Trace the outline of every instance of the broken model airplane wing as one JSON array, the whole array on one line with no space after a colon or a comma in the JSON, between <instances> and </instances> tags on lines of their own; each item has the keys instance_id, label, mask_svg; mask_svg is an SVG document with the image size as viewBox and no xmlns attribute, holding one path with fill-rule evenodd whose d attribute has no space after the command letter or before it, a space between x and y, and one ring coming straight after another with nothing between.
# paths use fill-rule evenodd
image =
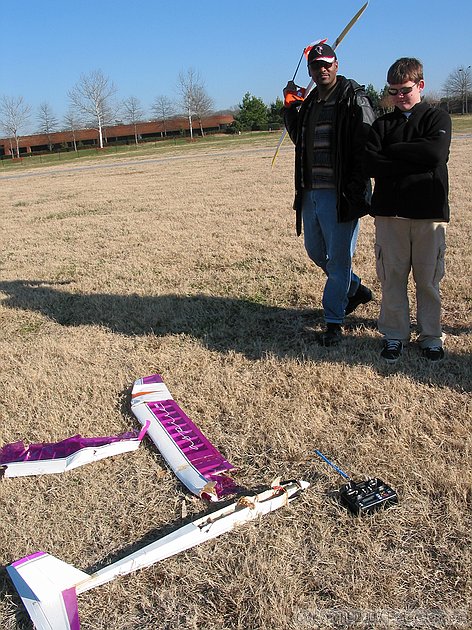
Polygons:
<instances>
[{"instance_id":1,"label":"broken model airplane wing","mask_svg":"<svg viewBox=\"0 0 472 630\"><path fill-rule=\"evenodd\" d=\"M183 484L196 495L213 501L217 501L237 491L237 486L233 480L223 473L234 468L219 452L175 402L160 375L156 374L135 380L131 396L131 409L142 425L149 421L148 434L172 470Z\"/></svg>"},{"instance_id":2,"label":"broken model airplane wing","mask_svg":"<svg viewBox=\"0 0 472 630\"><path fill-rule=\"evenodd\" d=\"M85 438L77 435L55 443L44 443L30 444L27 448L22 441L4 445L0 450L0 477L14 477L60 473L96 461L119 454L136 450L139 446L150 424L145 422L140 432L132 431L114 436Z\"/></svg>"}]
</instances>

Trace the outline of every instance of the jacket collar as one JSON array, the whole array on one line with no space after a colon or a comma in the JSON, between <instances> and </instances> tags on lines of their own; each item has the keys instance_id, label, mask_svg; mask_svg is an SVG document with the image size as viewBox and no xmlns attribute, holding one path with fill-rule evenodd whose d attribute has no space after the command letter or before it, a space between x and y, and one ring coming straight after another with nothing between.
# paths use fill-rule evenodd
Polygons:
<instances>
[{"instance_id":1,"label":"jacket collar","mask_svg":"<svg viewBox=\"0 0 472 630\"><path fill-rule=\"evenodd\" d=\"M414 105L409 111L410 114L413 115L417 113L420 113L424 111L429 108L429 104L423 100L422 101ZM395 114L399 117L404 116L405 112L404 112L397 107L396 106L394 110Z\"/></svg>"}]
</instances>

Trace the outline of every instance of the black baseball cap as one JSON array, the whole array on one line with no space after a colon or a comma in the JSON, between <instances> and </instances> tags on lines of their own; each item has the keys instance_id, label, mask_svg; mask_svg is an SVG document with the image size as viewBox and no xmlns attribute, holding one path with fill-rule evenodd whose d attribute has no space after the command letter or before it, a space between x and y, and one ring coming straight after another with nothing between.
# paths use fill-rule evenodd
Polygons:
<instances>
[{"instance_id":1,"label":"black baseball cap","mask_svg":"<svg viewBox=\"0 0 472 630\"><path fill-rule=\"evenodd\" d=\"M312 47L308 55L308 64L319 61L323 61L329 63L333 63L337 58L335 53L333 49L328 44L324 43L320 43Z\"/></svg>"}]
</instances>

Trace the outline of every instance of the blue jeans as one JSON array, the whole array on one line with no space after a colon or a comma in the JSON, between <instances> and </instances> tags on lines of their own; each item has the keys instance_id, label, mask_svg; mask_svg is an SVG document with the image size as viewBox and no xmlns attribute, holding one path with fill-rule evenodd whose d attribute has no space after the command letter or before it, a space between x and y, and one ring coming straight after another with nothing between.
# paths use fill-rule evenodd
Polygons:
<instances>
[{"instance_id":1,"label":"blue jeans","mask_svg":"<svg viewBox=\"0 0 472 630\"><path fill-rule=\"evenodd\" d=\"M311 260L324 271L327 277L322 300L325 322L341 324L344 319L348 298L355 294L360 284L360 279L352 270L352 259L356 246L359 228L359 220L337 223L336 200L336 191L332 189L316 189L312 190L304 190L302 212L305 248Z\"/></svg>"}]
</instances>

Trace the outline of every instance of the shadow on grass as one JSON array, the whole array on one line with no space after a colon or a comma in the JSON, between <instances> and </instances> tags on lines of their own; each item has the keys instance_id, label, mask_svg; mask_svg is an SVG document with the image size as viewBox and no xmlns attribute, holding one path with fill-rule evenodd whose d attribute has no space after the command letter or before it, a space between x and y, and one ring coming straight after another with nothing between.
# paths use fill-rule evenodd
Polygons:
<instances>
[{"instance_id":1,"label":"shadow on grass","mask_svg":"<svg viewBox=\"0 0 472 630\"><path fill-rule=\"evenodd\" d=\"M3 306L38 312L63 326L100 325L116 333L131 336L153 334L157 337L182 334L197 338L208 348L223 353L234 350L254 360L270 355L282 358L297 358L322 362L341 362L345 364L370 366L381 374L402 373L420 382L468 391L470 387L469 357L449 352L446 359L437 365L421 359L416 348L408 349L401 361L393 368L379 359L380 341L368 336L359 344L359 331L376 328L375 320L349 317L345 324L346 340L335 348L323 348L316 343L314 328L323 324L322 312L318 310L274 307L242 299L201 295L184 296L171 294L155 296L71 293L65 290L67 283L48 284L41 282L20 280L0 283L0 291L8 296L2 300ZM465 327L446 329L446 333L452 335L466 334L470 330ZM356 337L349 337L349 329L356 329Z\"/></svg>"}]
</instances>

